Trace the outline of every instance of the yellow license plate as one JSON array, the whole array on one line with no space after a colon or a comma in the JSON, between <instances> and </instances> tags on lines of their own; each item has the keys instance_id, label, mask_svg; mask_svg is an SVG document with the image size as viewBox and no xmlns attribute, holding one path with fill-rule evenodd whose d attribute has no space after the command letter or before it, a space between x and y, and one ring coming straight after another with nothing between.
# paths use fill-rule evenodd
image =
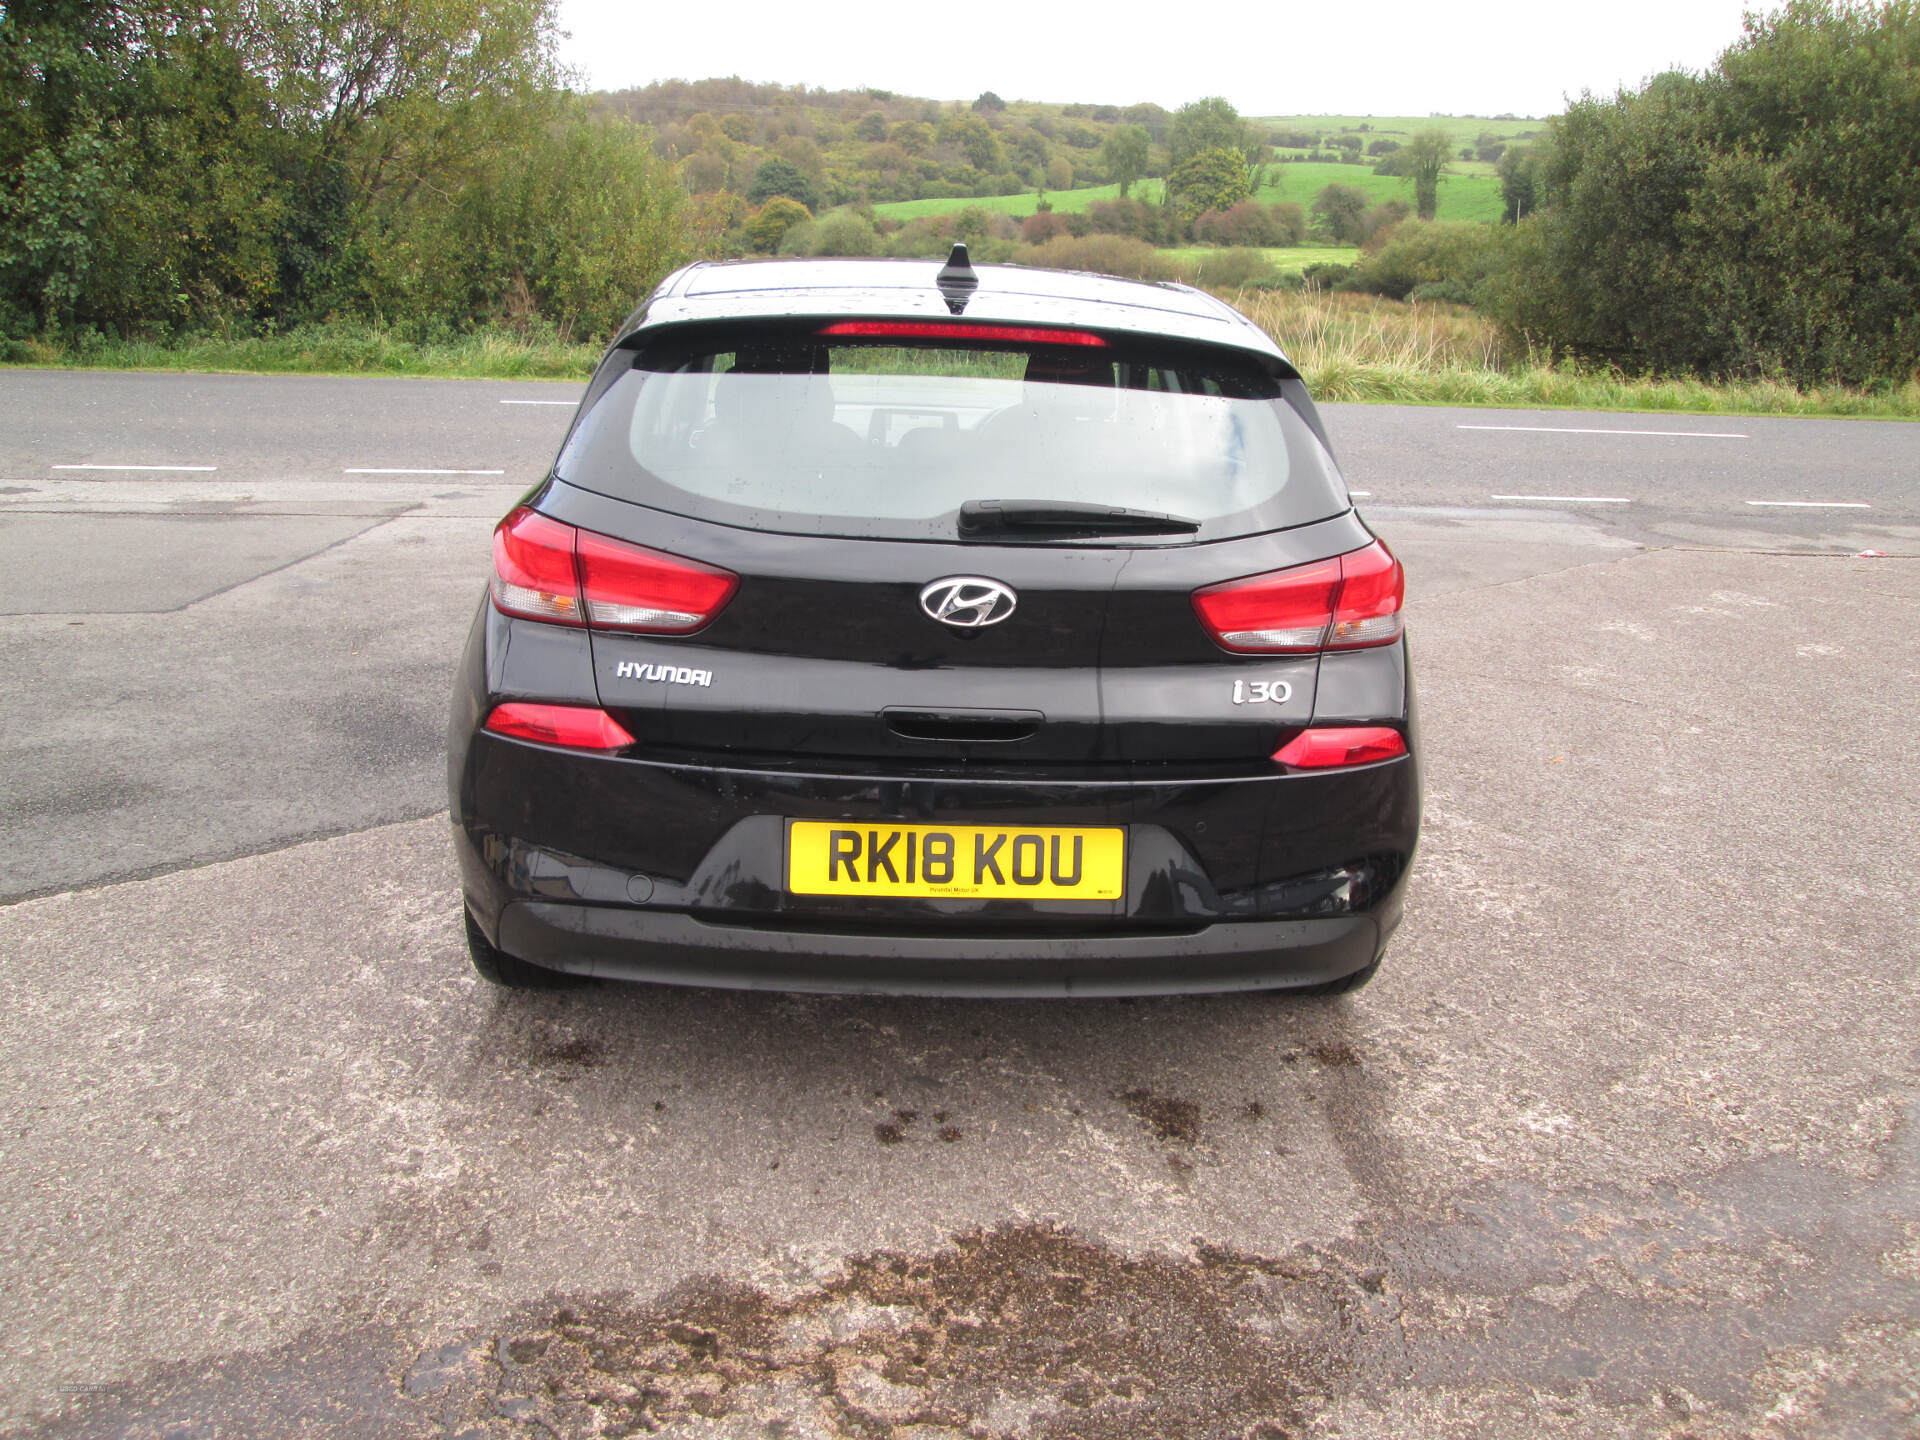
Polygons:
<instances>
[{"instance_id":1,"label":"yellow license plate","mask_svg":"<svg viewBox=\"0 0 1920 1440\"><path fill-rule=\"evenodd\" d=\"M792 893L822 895L1115 900L1124 893L1124 831L1119 828L1052 828L1009 826L878 825L796 821L789 826L788 885Z\"/></svg>"}]
</instances>

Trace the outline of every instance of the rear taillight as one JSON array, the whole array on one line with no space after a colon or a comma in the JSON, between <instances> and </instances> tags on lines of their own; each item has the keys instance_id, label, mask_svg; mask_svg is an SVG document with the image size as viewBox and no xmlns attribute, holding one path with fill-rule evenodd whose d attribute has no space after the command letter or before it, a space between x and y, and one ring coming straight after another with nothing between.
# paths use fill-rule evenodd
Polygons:
<instances>
[{"instance_id":1,"label":"rear taillight","mask_svg":"<svg viewBox=\"0 0 1920 1440\"><path fill-rule=\"evenodd\" d=\"M571 527L523 506L515 509L497 527L494 540L495 574L490 588L494 603L503 613L567 625L662 634L688 634L709 624L736 591L739 578L731 572Z\"/></svg>"},{"instance_id":2,"label":"rear taillight","mask_svg":"<svg viewBox=\"0 0 1920 1440\"><path fill-rule=\"evenodd\" d=\"M570 625L584 624L574 557L576 530L522 506L509 513L494 532L494 576L490 587L495 605L505 613Z\"/></svg>"},{"instance_id":3,"label":"rear taillight","mask_svg":"<svg viewBox=\"0 0 1920 1440\"><path fill-rule=\"evenodd\" d=\"M1384 645L1401 637L1404 578L1400 564L1378 540L1343 556L1208 587L1193 594L1195 612L1217 643L1230 650L1246 653L1306 653Z\"/></svg>"},{"instance_id":4,"label":"rear taillight","mask_svg":"<svg viewBox=\"0 0 1920 1440\"><path fill-rule=\"evenodd\" d=\"M518 702L497 705L486 719L484 729L495 734L571 748L607 751L622 749L635 744L634 737L603 710L587 707Z\"/></svg>"},{"instance_id":5,"label":"rear taillight","mask_svg":"<svg viewBox=\"0 0 1920 1440\"><path fill-rule=\"evenodd\" d=\"M1396 758L1408 754L1405 739L1400 731L1387 727L1324 727L1303 730L1272 756L1274 761L1292 768L1315 769L1358 765Z\"/></svg>"},{"instance_id":6,"label":"rear taillight","mask_svg":"<svg viewBox=\"0 0 1920 1440\"><path fill-rule=\"evenodd\" d=\"M593 627L659 633L686 633L703 627L722 609L737 588L738 578L731 572L580 531L576 553L587 615Z\"/></svg>"}]
</instances>

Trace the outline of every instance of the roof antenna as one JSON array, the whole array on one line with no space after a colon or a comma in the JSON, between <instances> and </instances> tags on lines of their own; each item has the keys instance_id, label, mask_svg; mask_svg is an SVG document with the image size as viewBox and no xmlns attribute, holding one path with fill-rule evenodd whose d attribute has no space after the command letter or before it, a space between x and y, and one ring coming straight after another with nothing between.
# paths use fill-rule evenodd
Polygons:
<instances>
[{"instance_id":1,"label":"roof antenna","mask_svg":"<svg viewBox=\"0 0 1920 1440\"><path fill-rule=\"evenodd\" d=\"M944 267L937 273L936 282L951 313L958 316L962 313L980 282L970 262L966 245L962 243L955 243Z\"/></svg>"}]
</instances>

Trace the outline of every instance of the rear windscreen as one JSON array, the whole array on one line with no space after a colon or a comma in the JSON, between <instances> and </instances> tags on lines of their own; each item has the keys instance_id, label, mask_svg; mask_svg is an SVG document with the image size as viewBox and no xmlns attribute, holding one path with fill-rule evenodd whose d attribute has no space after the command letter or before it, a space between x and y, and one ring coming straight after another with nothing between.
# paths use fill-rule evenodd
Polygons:
<instances>
[{"instance_id":1,"label":"rear windscreen","mask_svg":"<svg viewBox=\"0 0 1920 1440\"><path fill-rule=\"evenodd\" d=\"M557 462L556 473L569 484L694 518L790 533L918 539L956 539L960 507L970 501L1090 504L1149 511L1194 523L1195 534L1111 538L1107 543L1191 543L1308 523L1341 513L1349 502L1324 449L1270 374L1204 350L1161 353L1118 345L912 344L740 336L641 352L609 385L604 376Z\"/></svg>"}]
</instances>

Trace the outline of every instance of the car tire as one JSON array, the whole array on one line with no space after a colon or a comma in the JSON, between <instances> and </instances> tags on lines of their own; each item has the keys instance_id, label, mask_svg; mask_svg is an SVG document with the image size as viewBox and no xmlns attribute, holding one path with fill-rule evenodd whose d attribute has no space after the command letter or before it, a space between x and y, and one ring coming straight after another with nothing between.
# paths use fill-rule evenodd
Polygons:
<instances>
[{"instance_id":1,"label":"car tire","mask_svg":"<svg viewBox=\"0 0 1920 1440\"><path fill-rule=\"evenodd\" d=\"M567 988L584 983L583 977L530 964L506 954L488 941L469 911L462 906L468 952L475 969L484 980L502 988L518 990L545 990Z\"/></svg>"},{"instance_id":2,"label":"car tire","mask_svg":"<svg viewBox=\"0 0 1920 1440\"><path fill-rule=\"evenodd\" d=\"M1295 997L1316 997L1335 996L1354 992L1364 987L1374 978L1380 967L1382 957L1377 956L1370 964L1354 972L1334 980L1313 985L1288 989L1277 993Z\"/></svg>"}]
</instances>

